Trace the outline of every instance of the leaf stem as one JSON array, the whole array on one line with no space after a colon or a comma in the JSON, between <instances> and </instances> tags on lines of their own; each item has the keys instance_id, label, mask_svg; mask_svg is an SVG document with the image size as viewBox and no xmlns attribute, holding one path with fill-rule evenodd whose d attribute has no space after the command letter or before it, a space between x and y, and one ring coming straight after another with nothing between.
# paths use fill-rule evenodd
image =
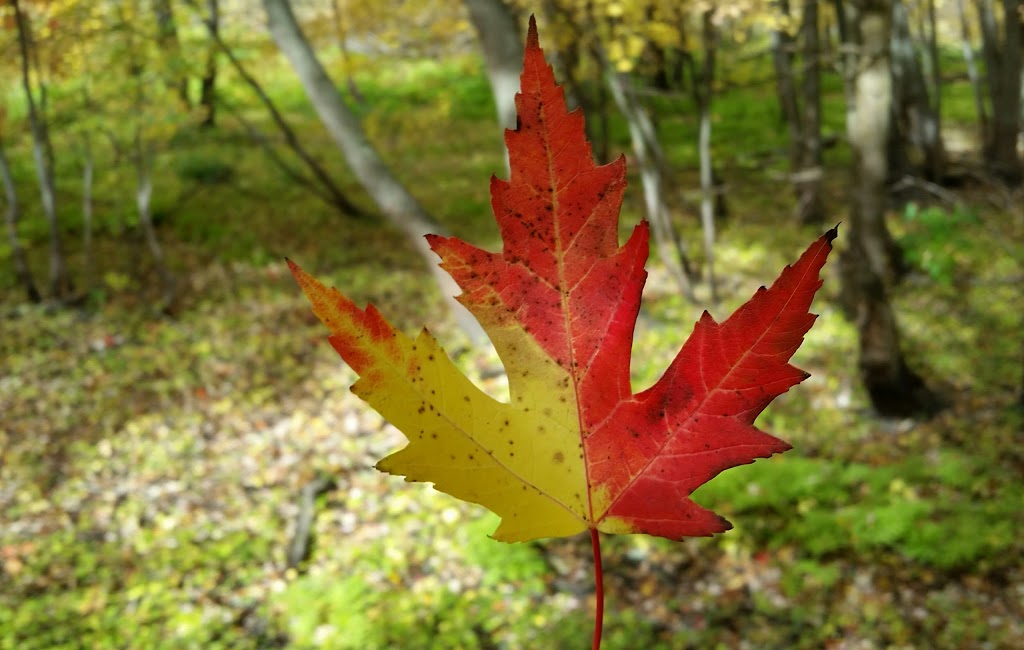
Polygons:
<instances>
[{"instance_id":1,"label":"leaf stem","mask_svg":"<svg viewBox=\"0 0 1024 650\"><path fill-rule=\"evenodd\" d=\"M594 560L594 567L596 592L595 617L595 623L592 650L600 650L603 624L604 597L603 586L603 574L601 556L599 533L596 529L590 529Z\"/></svg>"}]
</instances>

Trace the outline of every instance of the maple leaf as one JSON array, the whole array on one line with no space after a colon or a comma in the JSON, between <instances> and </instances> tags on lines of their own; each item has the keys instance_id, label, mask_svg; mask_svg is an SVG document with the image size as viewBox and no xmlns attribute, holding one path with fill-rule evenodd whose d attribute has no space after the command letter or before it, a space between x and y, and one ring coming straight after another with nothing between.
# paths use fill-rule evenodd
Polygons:
<instances>
[{"instance_id":1,"label":"maple leaf","mask_svg":"<svg viewBox=\"0 0 1024 650\"><path fill-rule=\"evenodd\" d=\"M507 542L572 535L587 530L614 533L643 533L675 539L709 535L731 528L727 521L690 500L690 493L723 470L790 449L788 444L752 426L755 419L774 398L809 376L788 363L816 317L808 312L836 230L824 234L767 289L762 287L724 323L717 323L706 311L666 372L651 388L634 395L629 376L632 337L646 275L649 227L642 221L622 247L617 240L618 217L625 186L625 159L595 167L579 110L570 112L545 60L531 19L517 108L519 128L505 132L511 167L511 180L491 179L492 206L504 243L501 253L486 252L455 238L428 236L429 243L463 291L459 298L489 334L509 376L510 404L492 399L461 374L426 328L414 340L393 328L371 304L365 310L288 262L294 275L331 335L330 342L360 377L351 389L405 434L409 444L376 464L379 470L435 485L436 489L489 508L502 518L493 538Z\"/></svg>"}]
</instances>

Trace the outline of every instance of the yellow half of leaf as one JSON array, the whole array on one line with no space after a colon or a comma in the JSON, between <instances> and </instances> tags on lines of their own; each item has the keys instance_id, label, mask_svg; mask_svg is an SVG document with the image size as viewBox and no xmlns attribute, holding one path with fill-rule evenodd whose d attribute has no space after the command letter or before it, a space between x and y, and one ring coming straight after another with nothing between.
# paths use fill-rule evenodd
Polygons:
<instances>
[{"instance_id":1,"label":"yellow half of leaf","mask_svg":"<svg viewBox=\"0 0 1024 650\"><path fill-rule=\"evenodd\" d=\"M503 518L493 538L513 543L541 537L573 535L589 528L587 484L574 401L569 405L549 395L529 395L528 402L513 405L497 401L481 391L456 368L433 336L424 329L414 340L391 327L372 306L363 311L334 288L328 288L290 262L293 274L312 304L314 312L331 331L330 342L361 377L351 389L406 435L410 444L377 463L378 470L405 476L407 481L432 482L436 488L458 498L483 505ZM557 411L540 405L559 403ZM547 385L561 384L552 376Z\"/></svg>"}]
</instances>

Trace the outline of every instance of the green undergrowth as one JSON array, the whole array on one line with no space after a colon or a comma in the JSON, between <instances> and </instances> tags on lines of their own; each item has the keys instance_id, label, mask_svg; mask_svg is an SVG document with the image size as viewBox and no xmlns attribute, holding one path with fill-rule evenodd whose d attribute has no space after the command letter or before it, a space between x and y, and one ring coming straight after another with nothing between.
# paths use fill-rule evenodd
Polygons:
<instances>
[{"instance_id":1,"label":"green undergrowth","mask_svg":"<svg viewBox=\"0 0 1024 650\"><path fill-rule=\"evenodd\" d=\"M903 210L904 232L898 241L902 249L907 263L926 274L935 282L947 287L952 286L957 279L962 276L965 261L983 252L977 248L986 246L986 242L974 240L966 241L960 236L963 229L981 227L981 222L977 215L965 206L958 206L948 210L938 206L921 206L916 203L908 203Z\"/></svg>"},{"instance_id":2,"label":"green undergrowth","mask_svg":"<svg viewBox=\"0 0 1024 650\"><path fill-rule=\"evenodd\" d=\"M259 566L272 551L268 540L250 531L224 532L216 530L194 530L168 531L157 528L143 531L126 544L124 539L105 540L100 530L91 539L87 531L76 533L71 530L37 537L27 563L18 571L35 577L35 585L12 579L4 589L27 595L23 600L0 599L0 648L7 650L69 650L78 648L165 647L169 642L179 647L232 648L235 641L223 641L224 621L212 625L208 608L196 603L196 594L204 593L215 598L217 588L228 592L233 586L247 583L259 574ZM51 582L65 582L64 588L54 589L47 584Z\"/></svg>"},{"instance_id":3,"label":"green undergrowth","mask_svg":"<svg viewBox=\"0 0 1024 650\"><path fill-rule=\"evenodd\" d=\"M457 577L431 576L423 567L432 563L428 549L410 555L393 553L394 540L384 539L354 548L331 559L344 565L344 577L332 572L301 576L274 599L274 604L289 622L289 633L295 648L349 649L398 647L414 649L507 647L572 646L592 634L592 605L585 600L550 593L551 569L545 560L542 543L503 545L487 537L498 525L497 516L474 509L464 513L470 518L456 528L425 521L416 526L418 535L428 538L445 554L454 548L470 573ZM606 624L605 647L614 648L670 648L650 623L629 610L611 609ZM556 614L551 600L560 601L570 609ZM442 511L453 518L450 499L439 497L450 504Z\"/></svg>"},{"instance_id":4,"label":"green undergrowth","mask_svg":"<svg viewBox=\"0 0 1024 650\"><path fill-rule=\"evenodd\" d=\"M971 568L988 572L1015 563L1021 549L1017 532L1022 523L1019 505L1024 496L1015 476L994 474L991 460L965 451L946 449L880 466L790 455L727 472L698 491L695 498L738 523L737 536L749 537L756 547L797 545L811 558L827 558L845 554L877 556L892 552L929 567L946 570Z\"/></svg>"}]
</instances>

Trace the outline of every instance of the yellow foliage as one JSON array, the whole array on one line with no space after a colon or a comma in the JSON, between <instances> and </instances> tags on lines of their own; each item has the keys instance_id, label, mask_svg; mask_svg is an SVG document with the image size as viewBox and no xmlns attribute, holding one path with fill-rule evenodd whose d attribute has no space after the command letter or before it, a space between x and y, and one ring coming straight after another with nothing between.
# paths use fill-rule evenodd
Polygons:
<instances>
[{"instance_id":1,"label":"yellow foliage","mask_svg":"<svg viewBox=\"0 0 1024 650\"><path fill-rule=\"evenodd\" d=\"M682 39L679 31L676 27L664 22L652 21L646 25L646 30L652 41L661 48L682 47Z\"/></svg>"}]
</instances>

